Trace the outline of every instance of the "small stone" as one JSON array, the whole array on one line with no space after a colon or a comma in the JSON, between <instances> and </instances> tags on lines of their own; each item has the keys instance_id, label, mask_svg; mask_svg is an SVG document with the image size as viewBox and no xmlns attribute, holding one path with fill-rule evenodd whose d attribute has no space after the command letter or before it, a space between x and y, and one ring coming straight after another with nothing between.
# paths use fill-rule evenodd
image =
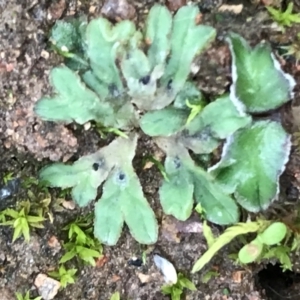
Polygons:
<instances>
[{"instance_id":1,"label":"small stone","mask_svg":"<svg viewBox=\"0 0 300 300\"><path fill-rule=\"evenodd\" d=\"M42 50L41 53L41 57L47 60L48 60L50 55L48 51L44 50Z\"/></svg>"},{"instance_id":2,"label":"small stone","mask_svg":"<svg viewBox=\"0 0 300 300\"><path fill-rule=\"evenodd\" d=\"M147 283L151 281L151 277L152 276L141 273L138 272L137 275L142 284Z\"/></svg>"},{"instance_id":3,"label":"small stone","mask_svg":"<svg viewBox=\"0 0 300 300\"><path fill-rule=\"evenodd\" d=\"M38 274L38 275L35 280L34 284L38 289L39 295L45 300L49 300L54 299L54 298L58 292L59 289L61 285L60 282L52 278L51 278L44 274Z\"/></svg>"},{"instance_id":4,"label":"small stone","mask_svg":"<svg viewBox=\"0 0 300 300\"><path fill-rule=\"evenodd\" d=\"M167 6L169 10L174 12L176 11L183 6L186 5L187 0L167 0L166 2L166 6Z\"/></svg>"},{"instance_id":5,"label":"small stone","mask_svg":"<svg viewBox=\"0 0 300 300\"><path fill-rule=\"evenodd\" d=\"M48 12L51 16L51 19L55 19L53 20L59 19L62 15L64 11L66 8L66 1L64 0L61 0L57 1L53 1L48 10Z\"/></svg>"},{"instance_id":6,"label":"small stone","mask_svg":"<svg viewBox=\"0 0 300 300\"><path fill-rule=\"evenodd\" d=\"M53 237L52 235L48 241L48 246L54 250L53 252L58 253L61 249L61 245L56 236L53 235Z\"/></svg>"},{"instance_id":7,"label":"small stone","mask_svg":"<svg viewBox=\"0 0 300 300\"><path fill-rule=\"evenodd\" d=\"M104 255L100 256L100 257L96 259L96 266L100 268L102 267L108 262L109 258L108 256Z\"/></svg>"},{"instance_id":8,"label":"small stone","mask_svg":"<svg viewBox=\"0 0 300 300\"><path fill-rule=\"evenodd\" d=\"M234 283L241 283L244 275L245 273L245 271L238 270L238 271L233 272L232 275L232 279Z\"/></svg>"},{"instance_id":9,"label":"small stone","mask_svg":"<svg viewBox=\"0 0 300 300\"><path fill-rule=\"evenodd\" d=\"M94 5L93 5L89 7L89 12L90 14L94 14L96 12L96 8L98 8Z\"/></svg>"},{"instance_id":10,"label":"small stone","mask_svg":"<svg viewBox=\"0 0 300 300\"><path fill-rule=\"evenodd\" d=\"M221 5L218 9L218 11L223 12L228 11L226 12L230 12L236 14L240 14L242 12L243 8L243 4L234 5L230 5L225 4Z\"/></svg>"},{"instance_id":11,"label":"small stone","mask_svg":"<svg viewBox=\"0 0 300 300\"><path fill-rule=\"evenodd\" d=\"M133 19L136 15L136 11L134 7L125 0L106 0L101 10L101 13L109 19L113 21L117 21L129 19L129 20Z\"/></svg>"},{"instance_id":12,"label":"small stone","mask_svg":"<svg viewBox=\"0 0 300 300\"><path fill-rule=\"evenodd\" d=\"M76 206L76 205L74 201L65 201L67 200L63 201L62 206L67 209L70 210L74 210Z\"/></svg>"},{"instance_id":13,"label":"small stone","mask_svg":"<svg viewBox=\"0 0 300 300\"><path fill-rule=\"evenodd\" d=\"M88 131L91 127L91 122L88 122L84 124L84 130Z\"/></svg>"}]
</instances>

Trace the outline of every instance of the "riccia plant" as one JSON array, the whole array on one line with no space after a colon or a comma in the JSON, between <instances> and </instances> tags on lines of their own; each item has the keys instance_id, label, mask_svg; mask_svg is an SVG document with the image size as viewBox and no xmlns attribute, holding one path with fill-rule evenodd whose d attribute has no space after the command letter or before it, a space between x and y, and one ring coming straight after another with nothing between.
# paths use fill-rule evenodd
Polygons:
<instances>
[{"instance_id":1,"label":"riccia plant","mask_svg":"<svg viewBox=\"0 0 300 300\"><path fill-rule=\"evenodd\" d=\"M155 5L149 12L144 32L139 31L131 21L123 21L113 25L105 18L97 18L87 24L83 19L79 22L57 22L51 33L52 46L66 58L65 64L51 70L50 79L55 95L40 99L35 106L36 113L44 120L69 123L74 122L82 124L92 120L123 135L95 153L82 157L72 164L55 163L42 170L40 177L54 187L72 188L72 197L79 206L86 206L97 197L97 188L103 184L102 195L95 205L94 234L103 244L112 245L117 243L125 221L134 238L140 243L147 244L156 243L158 231L156 218L145 197L132 165L138 138L135 128L141 128L166 154L165 165L166 177L162 182L159 193L163 211L185 221L191 214L195 201L201 205L208 220L223 225L238 222L239 210L237 203L246 209L255 212L267 208L278 193L278 180L288 159L290 144L289 137L279 122L263 119L253 121L252 114L264 113L277 108L289 100L295 83L293 79L282 71L267 45L260 45L252 50L243 38L232 33L227 38L232 54L232 74L233 82L229 93L206 105L201 93L188 78L194 58L206 48L216 35L215 29L197 23L199 11L196 6L184 6L173 17L165 6ZM206 170L196 164L190 154L210 154L225 141L220 162Z\"/></svg>"}]
</instances>

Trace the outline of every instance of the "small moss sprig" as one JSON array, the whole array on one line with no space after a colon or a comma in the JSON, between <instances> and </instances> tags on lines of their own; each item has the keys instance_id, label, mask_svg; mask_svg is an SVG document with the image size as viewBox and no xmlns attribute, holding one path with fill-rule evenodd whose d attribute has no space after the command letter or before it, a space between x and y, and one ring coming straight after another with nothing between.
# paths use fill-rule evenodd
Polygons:
<instances>
[{"instance_id":1,"label":"small moss sprig","mask_svg":"<svg viewBox=\"0 0 300 300\"><path fill-rule=\"evenodd\" d=\"M31 206L29 201L25 201L20 203L20 209L18 210L13 209L9 208L1 212L1 216L0 220L2 220L1 225L9 226L13 227L14 231L12 242L13 242L21 236L23 236L26 242L30 242L30 232L31 228L44 228L42 222L45 220L43 216L39 215L32 215L30 210Z\"/></svg>"},{"instance_id":2,"label":"small moss sprig","mask_svg":"<svg viewBox=\"0 0 300 300\"><path fill-rule=\"evenodd\" d=\"M15 293L17 300L40 300L43 298L40 296L33 298L32 297L31 299L30 294L28 290L24 296L21 293L17 292Z\"/></svg>"},{"instance_id":3,"label":"small moss sprig","mask_svg":"<svg viewBox=\"0 0 300 300\"><path fill-rule=\"evenodd\" d=\"M278 9L276 9L270 6L266 6L266 7L272 18L276 23L283 28L286 27L290 27L295 23L300 23L300 13L293 14L293 2L290 2L288 5L286 10L284 11L282 11Z\"/></svg>"},{"instance_id":4,"label":"small moss sprig","mask_svg":"<svg viewBox=\"0 0 300 300\"><path fill-rule=\"evenodd\" d=\"M101 257L102 253L102 247L99 241L92 236L92 222L91 215L86 215L88 216L78 218L73 222L64 227L63 230L68 230L68 241L62 245L66 251L66 252L60 260L59 262L62 264L74 258L78 258L86 262L91 265L95 266L95 258Z\"/></svg>"}]
</instances>

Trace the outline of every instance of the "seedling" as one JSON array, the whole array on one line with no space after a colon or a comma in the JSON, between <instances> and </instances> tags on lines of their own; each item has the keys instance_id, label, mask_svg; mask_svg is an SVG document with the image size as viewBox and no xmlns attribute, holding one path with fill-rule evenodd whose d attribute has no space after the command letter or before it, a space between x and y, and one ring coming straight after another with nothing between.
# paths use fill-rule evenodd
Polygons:
<instances>
[{"instance_id":1,"label":"seedling","mask_svg":"<svg viewBox=\"0 0 300 300\"><path fill-rule=\"evenodd\" d=\"M66 269L65 266L61 265L58 270L58 271L49 272L48 274L52 277L58 280L60 280L59 281L61 285L61 289L65 288L70 284L74 284L76 279L75 275L77 271L77 269Z\"/></svg>"},{"instance_id":2,"label":"seedling","mask_svg":"<svg viewBox=\"0 0 300 300\"><path fill-rule=\"evenodd\" d=\"M21 207L19 211L12 209L7 209L1 212L4 217L4 221L0 225L6 225L14 227L14 232L12 241L14 241L21 236L23 236L26 242L30 242L30 228L44 228L42 222L45 220L43 216L30 215L30 204L27 200L27 202L23 202L19 205Z\"/></svg>"},{"instance_id":3,"label":"seedling","mask_svg":"<svg viewBox=\"0 0 300 300\"><path fill-rule=\"evenodd\" d=\"M214 256L220 249L231 242L235 237L249 233L254 233L260 230L264 230L270 223L270 221L258 220L257 222L239 223L226 229L224 233L217 238L214 237L211 230L208 230L206 223L205 225L206 229L205 230L205 236L208 242L209 248L193 266L192 273L200 271Z\"/></svg>"},{"instance_id":4,"label":"seedling","mask_svg":"<svg viewBox=\"0 0 300 300\"><path fill-rule=\"evenodd\" d=\"M60 260L60 263L64 263L76 257L86 262L91 265L95 266L95 258L101 257L102 253L102 247L100 243L92 237L92 232L91 215L81 218L75 219L75 222L69 224L62 229L68 230L68 242L63 245L66 252Z\"/></svg>"},{"instance_id":5,"label":"seedling","mask_svg":"<svg viewBox=\"0 0 300 300\"><path fill-rule=\"evenodd\" d=\"M255 261L260 257L263 252L265 246L272 246L280 243L285 237L287 233L287 229L286 225L280 222L273 223L261 233L257 235L255 239L245 246L240 250L238 255L240 262L246 264L251 263ZM270 256L271 252L267 251L269 252L267 256Z\"/></svg>"},{"instance_id":6,"label":"seedling","mask_svg":"<svg viewBox=\"0 0 300 300\"><path fill-rule=\"evenodd\" d=\"M160 172L164 179L168 181L168 180L164 166L162 163L152 156L147 156L143 158L143 165L144 165L148 162L154 163L152 164L155 165Z\"/></svg>"},{"instance_id":7,"label":"seedling","mask_svg":"<svg viewBox=\"0 0 300 300\"><path fill-rule=\"evenodd\" d=\"M211 259L219 250L233 240L235 237L249 233L258 233L255 239L241 248L238 254L238 263L247 264L264 259L277 258L284 269L291 269L291 263L289 258L289 254L292 250L291 248L281 244L282 240L286 238L288 231L286 225L281 222L273 222L265 220L258 220L257 222L241 223L226 229L226 231L217 238L213 236L212 232L209 226L204 221L203 232L208 244L208 249L194 265L192 272L200 271Z\"/></svg>"},{"instance_id":8,"label":"seedling","mask_svg":"<svg viewBox=\"0 0 300 300\"><path fill-rule=\"evenodd\" d=\"M160 201L164 212L184 221L190 217L195 202L201 204L206 219L220 225L235 224L239 219L239 204L248 211L255 212L266 209L277 196L279 177L284 170L290 150L290 137L279 122L264 119L252 118L252 114L261 115L278 108L291 99L295 82L291 76L283 72L267 44L261 44L252 49L243 38L231 32L227 38L232 57L232 83L229 94L222 95L210 103L206 102L201 92L188 78L194 58L206 48L216 35L215 28L197 23L198 7L193 5L181 7L173 17L165 6L154 5L149 13L143 33L130 21L126 20L113 25L107 19L98 18L88 22L57 22L52 32L51 41L68 58L65 65L54 68L49 75L56 94L39 99L34 110L42 119L51 121L82 124L93 120L102 128L112 128L123 134L95 153L82 157L72 164L56 163L41 170L40 177L53 187L72 188L72 198L81 208L97 198L98 187L103 184L102 198L95 204L94 234L103 244L116 245L125 222L133 237L141 244L152 244L157 241L158 225L154 214L145 197L132 163L137 147L138 135L134 129L139 128L167 154L164 164L165 175L159 190ZM225 139L225 144L220 161L206 170L196 165L190 154L210 154L223 144Z\"/></svg>"},{"instance_id":9,"label":"seedling","mask_svg":"<svg viewBox=\"0 0 300 300\"><path fill-rule=\"evenodd\" d=\"M267 9L271 16L274 21L278 23L278 25L282 26L283 27L290 27L294 24L292 23L300 23L300 15L299 13L295 14L293 14L293 2L290 2L287 7L286 11L284 11L278 10L270 6L266 6Z\"/></svg>"},{"instance_id":10,"label":"seedling","mask_svg":"<svg viewBox=\"0 0 300 300\"><path fill-rule=\"evenodd\" d=\"M171 299L174 300L180 300L182 295L183 291L185 288L192 291L196 291L197 290L194 284L187 278L181 273L178 273L178 278L176 283L172 285L166 285L162 286L161 290L164 295L170 295Z\"/></svg>"},{"instance_id":11,"label":"seedling","mask_svg":"<svg viewBox=\"0 0 300 300\"><path fill-rule=\"evenodd\" d=\"M298 33L297 36L291 45L287 46L282 46L281 48L287 51L283 54L284 58L286 56L294 56L294 57L296 60L296 64L298 64L300 59L300 33ZM298 131L296 134L300 135L299 134ZM298 140L298 135L297 138Z\"/></svg>"},{"instance_id":12,"label":"seedling","mask_svg":"<svg viewBox=\"0 0 300 300\"><path fill-rule=\"evenodd\" d=\"M201 282L206 284L207 283L213 278L218 277L220 275L217 271L213 270L207 272L201 276Z\"/></svg>"},{"instance_id":13,"label":"seedling","mask_svg":"<svg viewBox=\"0 0 300 300\"><path fill-rule=\"evenodd\" d=\"M17 300L40 300L43 298L39 296L40 297L31 298L28 290L24 296L20 293L19 292L15 293Z\"/></svg>"}]
</instances>

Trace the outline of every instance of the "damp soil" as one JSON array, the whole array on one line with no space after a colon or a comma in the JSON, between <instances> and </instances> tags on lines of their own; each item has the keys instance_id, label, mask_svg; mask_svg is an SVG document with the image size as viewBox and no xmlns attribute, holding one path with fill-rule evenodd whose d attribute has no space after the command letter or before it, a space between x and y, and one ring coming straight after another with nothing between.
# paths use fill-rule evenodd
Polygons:
<instances>
[{"instance_id":1,"label":"damp soil","mask_svg":"<svg viewBox=\"0 0 300 300\"><path fill-rule=\"evenodd\" d=\"M37 178L38 170L50 161L66 161L96 151L114 137L109 136L104 141L93 129L93 125L89 130L73 125L66 126L42 121L34 115L33 105L43 95L51 93L48 81L48 75L51 68L63 60L50 50L48 43L48 33L55 20L71 16L84 14L94 18L100 15L103 1L45 0L0 0L0 179L10 172L18 179L5 188L0 188L0 208L14 207L21 200L28 199L28 190L20 184L28 177ZM182 299L196 300L209 299L257 300L262 299L300 299L299 258L295 255L293 272L284 273L272 262L245 268L234 264L227 254L234 252L234 245L224 248L201 273L189 274L193 264L207 247L202 234L202 225L198 218L193 216L195 230L180 230L176 220L163 216L159 203L157 193L162 176L155 168L143 169L143 158L158 151L151 141L141 135L134 164L147 198L154 210L161 226L158 243L147 248L136 243L125 228L117 246L103 248L104 262L95 267L86 266L76 262L69 263L68 267L78 268L76 283L57 293L55 300L105 300L118 290L123 299L148 300L170 299L159 292L164 280L153 263L153 254L158 253L170 260L179 271L187 275L196 285L197 291L185 293ZM282 33L274 26L262 4L245 0L226 1L202 0L197 2L202 11L202 22L214 26L218 31L217 39L196 62L201 67L193 78L209 100L228 91L231 80L229 51L224 41L227 31L234 31L242 35L253 45L263 41L269 42L285 70L294 76L297 82L294 100L274 113L273 117L282 121L287 131L293 134L294 145L287 169L281 179L281 192L279 200L266 212L266 216L288 217L290 213L297 210L299 205L300 171L300 156L297 146L298 140L295 134L299 130L293 108L300 105L299 70L295 57L280 57L281 46L291 44L300 30L296 25ZM38 295L33 282L37 275L57 268L59 260L63 253L59 245L54 247L52 241L56 239L60 245L67 235L62 229L68 222L94 209L92 205L84 209L66 209L54 213L54 222L45 221L45 228L32 231L30 242L26 243L22 238L12 243L12 229L0 226L0 300L15 300L14 293L31 290L31 295ZM150 7L157 1L147 0L139 1L128 1L135 11L129 15L140 27ZM224 4L231 5L243 4L243 10L236 14L230 11L220 12L219 7ZM201 276L212 268L220 274L206 283L202 283ZM138 266L131 263L134 258L142 259L144 250L147 254L146 264ZM185 1L167 1L172 8ZM221 233L225 228L212 225L215 233ZM295 1L295 11L300 12L299 2Z\"/></svg>"}]
</instances>

